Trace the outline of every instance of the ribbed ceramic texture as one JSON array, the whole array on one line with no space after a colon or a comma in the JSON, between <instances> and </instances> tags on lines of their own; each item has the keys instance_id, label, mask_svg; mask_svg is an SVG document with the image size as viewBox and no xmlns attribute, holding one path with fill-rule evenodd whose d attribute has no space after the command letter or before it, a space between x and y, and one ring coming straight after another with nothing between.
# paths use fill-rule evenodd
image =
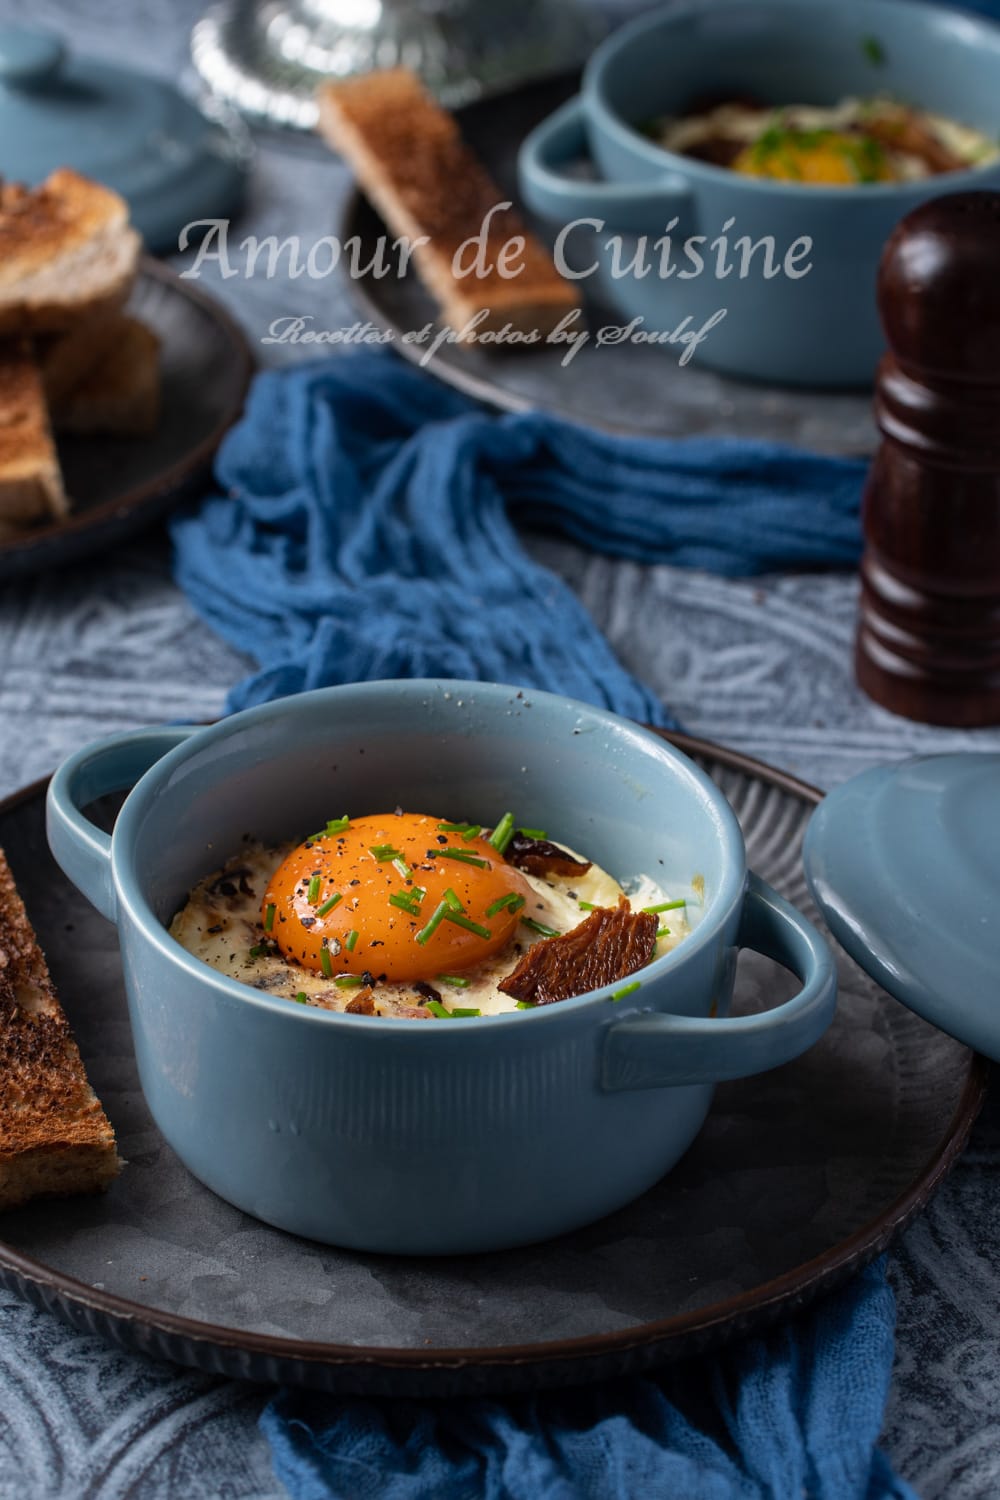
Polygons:
<instances>
[{"instance_id":1,"label":"ribbed ceramic texture","mask_svg":"<svg viewBox=\"0 0 1000 1500\"><path fill-rule=\"evenodd\" d=\"M839 1016L825 1038L801 1060L754 1080L720 1086L705 1127L677 1169L636 1203L586 1230L528 1250L457 1259L413 1260L338 1252L274 1231L232 1209L193 1180L157 1135L136 1085L114 932L65 883L46 853L39 793L0 811L0 831L40 932L97 1087L108 1106L130 1165L107 1198L31 1207L4 1218L2 1281L85 1329L147 1353L242 1378L396 1394L519 1389L596 1378L699 1349L789 1312L882 1248L929 1194L959 1147L979 1105L981 1077L970 1053L890 1000L844 959ZM810 804L747 773L709 763L742 820L754 868L808 912L797 853ZM793 984L762 960L741 961L736 1009L751 1010L789 992Z\"/></svg>"}]
</instances>

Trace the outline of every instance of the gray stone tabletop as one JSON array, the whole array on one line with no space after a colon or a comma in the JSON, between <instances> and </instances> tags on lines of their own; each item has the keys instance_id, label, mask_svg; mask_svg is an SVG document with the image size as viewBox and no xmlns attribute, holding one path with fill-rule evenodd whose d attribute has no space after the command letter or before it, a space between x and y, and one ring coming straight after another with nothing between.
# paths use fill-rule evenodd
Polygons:
<instances>
[{"instance_id":1,"label":"gray stone tabletop","mask_svg":"<svg viewBox=\"0 0 1000 1500\"><path fill-rule=\"evenodd\" d=\"M970 734L930 729L899 720L866 701L854 684L850 667L857 583L847 575L773 576L736 582L696 572L613 562L556 539L534 536L525 543L574 586L629 668L656 688L690 732L747 751L827 788L869 765L921 751L965 747L1000 748L1000 729ZM0 1498L16 1497L268 1497L281 1494L255 1424L267 1393L144 1361L84 1337L0 1292ZM210 633L172 583L166 537L156 531L90 563L5 585L0 593L0 797L49 772L64 755L101 733L167 719L212 717L250 663ZM1000 1115L995 1092L954 1175L894 1249L891 1274L900 1301L897 1359L883 1442L892 1461L926 1500L985 1500L1000 1493L1000 1264L996 1234L1000 1205ZM200 0L1 0L0 18L51 23L84 48L179 77L186 63L186 37ZM348 179L342 167L314 148L263 136L246 222L253 233L332 233ZM287 286L205 277L201 285L219 296L256 340L273 317L287 311ZM309 295L320 298L326 327L351 321L347 288L331 281Z\"/></svg>"}]
</instances>

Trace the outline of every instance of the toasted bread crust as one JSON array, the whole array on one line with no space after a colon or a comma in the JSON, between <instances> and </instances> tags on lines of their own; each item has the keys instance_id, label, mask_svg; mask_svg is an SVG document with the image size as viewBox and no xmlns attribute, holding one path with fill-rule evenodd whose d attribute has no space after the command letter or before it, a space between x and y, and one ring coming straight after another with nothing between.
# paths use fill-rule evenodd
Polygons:
<instances>
[{"instance_id":1,"label":"toasted bread crust","mask_svg":"<svg viewBox=\"0 0 1000 1500\"><path fill-rule=\"evenodd\" d=\"M72 253L106 231L124 230L129 222L126 202L114 191L69 169L54 170L43 184L33 190L15 182L0 186L0 290L4 291L49 265L56 257Z\"/></svg>"},{"instance_id":2,"label":"toasted bread crust","mask_svg":"<svg viewBox=\"0 0 1000 1500\"><path fill-rule=\"evenodd\" d=\"M485 237L485 275L456 275L454 256L466 239L479 234L489 211L508 199L462 139L455 119L435 102L412 72L399 67L319 87L319 129L326 140L352 163L360 184L393 233L413 241L428 235L430 244L414 246L413 259L424 281L439 302L445 321L458 330L484 308L489 312L479 329L500 329L507 323L518 330L547 332L579 304L576 289L557 272L546 249L511 207L493 212ZM495 263L499 249L517 235L525 238L522 252L507 265L518 274L503 276ZM468 269L473 258L470 250L458 269Z\"/></svg>"},{"instance_id":3,"label":"toasted bread crust","mask_svg":"<svg viewBox=\"0 0 1000 1500\"><path fill-rule=\"evenodd\" d=\"M66 514L68 507L51 433L41 378L31 350L27 345L12 344L0 351L0 519L9 524L20 525L47 517L60 517Z\"/></svg>"},{"instance_id":4,"label":"toasted bread crust","mask_svg":"<svg viewBox=\"0 0 1000 1500\"><path fill-rule=\"evenodd\" d=\"M36 1196L92 1192L104 1189L120 1169L113 1130L87 1080L83 1064L4 855L0 849L0 1209L12 1208Z\"/></svg>"},{"instance_id":5,"label":"toasted bread crust","mask_svg":"<svg viewBox=\"0 0 1000 1500\"><path fill-rule=\"evenodd\" d=\"M51 401L52 420L58 432L136 436L152 433L158 423L160 410L159 337L138 319L126 316L115 320L113 340L86 373L83 379L60 399Z\"/></svg>"},{"instance_id":6,"label":"toasted bread crust","mask_svg":"<svg viewBox=\"0 0 1000 1500\"><path fill-rule=\"evenodd\" d=\"M40 338L35 341L35 353L41 372L45 395L50 407L56 405L78 386L115 342L120 333L120 316L114 313L110 316L83 314L72 328L64 333Z\"/></svg>"},{"instance_id":7,"label":"toasted bread crust","mask_svg":"<svg viewBox=\"0 0 1000 1500\"><path fill-rule=\"evenodd\" d=\"M117 193L70 170L60 168L35 190L11 183L0 187L0 337L61 332L71 329L80 317L112 314L124 304L134 283L140 246L139 236L128 226L128 207Z\"/></svg>"}]
</instances>

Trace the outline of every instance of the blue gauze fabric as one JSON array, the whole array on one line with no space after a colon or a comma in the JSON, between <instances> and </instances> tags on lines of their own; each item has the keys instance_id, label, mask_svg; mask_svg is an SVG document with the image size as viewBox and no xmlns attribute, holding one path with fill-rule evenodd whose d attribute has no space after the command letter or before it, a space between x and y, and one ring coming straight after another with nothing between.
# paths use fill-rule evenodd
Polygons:
<instances>
[{"instance_id":1,"label":"blue gauze fabric","mask_svg":"<svg viewBox=\"0 0 1000 1500\"><path fill-rule=\"evenodd\" d=\"M245 415L221 449L216 470L225 492L173 522L176 578L209 624L261 666L229 696L231 710L319 685L393 676L468 677L553 689L656 724L673 722L663 704L623 669L568 586L524 553L511 517L554 530L611 556L743 575L774 568L856 564L862 463L818 458L765 443L707 440L659 441L611 437L535 413L497 418L386 354L363 354L258 377ZM647 1495L679 1500L914 1500L875 1449L891 1369L895 1307L881 1261L797 1321L715 1357L686 1363L661 1376L504 1401L394 1402L279 1394L262 1415L277 1473L296 1500L636 1500Z\"/></svg>"},{"instance_id":2,"label":"blue gauze fabric","mask_svg":"<svg viewBox=\"0 0 1000 1500\"><path fill-rule=\"evenodd\" d=\"M296 1500L647 1500L918 1500L875 1448L892 1365L894 1305L882 1260L870 1266L808 1314L718 1355L670 1367L658 1377L633 1377L604 1385L497 1400L380 1401L282 1392L264 1410L260 1424L270 1443L275 1473Z\"/></svg>"},{"instance_id":3,"label":"blue gauze fabric","mask_svg":"<svg viewBox=\"0 0 1000 1500\"><path fill-rule=\"evenodd\" d=\"M176 578L210 626L260 663L260 671L232 691L230 710L320 685L380 678L440 676L506 682L558 692L666 727L675 722L655 696L624 670L570 588L524 552L510 517L555 531L611 556L742 575L781 567L854 566L860 555L859 501L863 463L819 458L767 443L714 440L643 440L605 435L538 413L495 417L387 353L364 353L257 377L244 417L220 449L216 474L226 492L172 523Z\"/></svg>"}]
</instances>

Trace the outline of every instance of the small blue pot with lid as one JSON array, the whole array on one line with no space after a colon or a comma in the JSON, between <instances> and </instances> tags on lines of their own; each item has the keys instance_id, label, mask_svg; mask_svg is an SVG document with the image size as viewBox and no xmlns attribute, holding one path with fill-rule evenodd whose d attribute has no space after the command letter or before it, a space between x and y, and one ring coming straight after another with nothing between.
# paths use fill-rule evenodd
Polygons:
<instances>
[{"instance_id":1,"label":"small blue pot with lid","mask_svg":"<svg viewBox=\"0 0 1000 1500\"><path fill-rule=\"evenodd\" d=\"M230 217L240 206L252 154L248 134L237 118L211 121L167 81L97 59L71 54L57 35L40 29L0 25L0 178L37 186L54 168L71 167L119 192L129 203L132 221L152 251L176 251L180 229L198 219Z\"/></svg>"}]
</instances>

